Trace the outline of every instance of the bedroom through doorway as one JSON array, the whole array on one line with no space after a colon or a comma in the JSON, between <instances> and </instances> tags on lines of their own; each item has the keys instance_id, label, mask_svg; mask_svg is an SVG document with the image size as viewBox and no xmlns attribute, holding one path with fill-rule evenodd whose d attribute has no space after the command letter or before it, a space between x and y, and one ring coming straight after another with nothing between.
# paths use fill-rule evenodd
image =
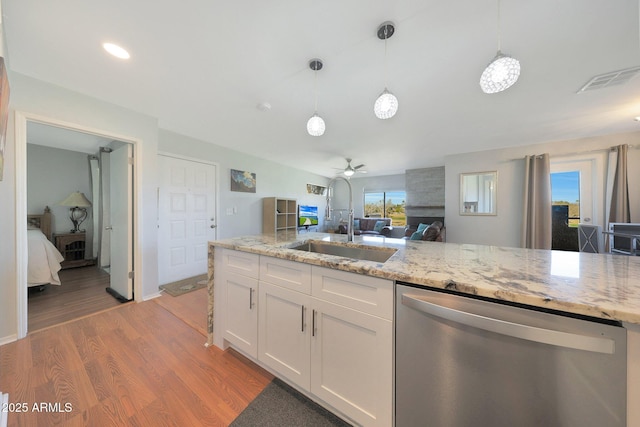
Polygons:
<instances>
[{"instance_id":1,"label":"bedroom through doorway","mask_svg":"<svg viewBox=\"0 0 640 427\"><path fill-rule=\"evenodd\" d=\"M50 211L50 234L44 239L65 258L56 266L51 266L50 278L32 275L33 266L36 262L32 256L32 220L29 221L29 261L27 276L27 331L32 332L118 306L123 302L133 300L133 281L129 273L132 269L132 178L132 144L81 131L34 121L27 121L27 142L26 146L27 178L26 204L29 218L45 211ZM110 164L111 152L125 150L124 160L120 160L120 155ZM110 175L116 173L125 175L114 180ZM116 188L116 197L111 197L111 187ZM125 162L125 167L112 164L116 162ZM114 284L114 269L118 283ZM117 295L109 291L118 288ZM45 263L53 264L50 257Z\"/></svg>"}]
</instances>

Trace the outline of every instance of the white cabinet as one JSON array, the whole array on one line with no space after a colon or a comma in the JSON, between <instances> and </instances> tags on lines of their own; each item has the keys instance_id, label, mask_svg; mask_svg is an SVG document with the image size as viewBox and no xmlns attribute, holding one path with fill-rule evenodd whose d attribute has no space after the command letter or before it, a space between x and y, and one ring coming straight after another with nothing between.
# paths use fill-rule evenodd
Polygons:
<instances>
[{"instance_id":1,"label":"white cabinet","mask_svg":"<svg viewBox=\"0 0 640 427\"><path fill-rule=\"evenodd\" d=\"M339 413L364 426L392 426L393 382L393 281L351 273L260 255L257 312L257 354L251 327L256 307L249 307L252 286L256 285L255 277L254 262L241 262L236 258L227 254L221 263L216 262L215 285L224 287L227 302L224 339L279 376L289 381L334 412ZM231 275L226 274L229 266L236 272Z\"/></svg>"},{"instance_id":2,"label":"white cabinet","mask_svg":"<svg viewBox=\"0 0 640 427\"><path fill-rule=\"evenodd\" d=\"M259 346L259 360L278 374L298 385L306 391L310 391L310 349L311 327L309 320L311 297L307 295L265 282L260 282Z\"/></svg>"},{"instance_id":3,"label":"white cabinet","mask_svg":"<svg viewBox=\"0 0 640 427\"><path fill-rule=\"evenodd\" d=\"M259 360L278 374L313 394L359 424L377 426L389 426L392 421L392 351L393 286L391 281L268 257L261 257L260 277Z\"/></svg>"},{"instance_id":4,"label":"white cabinet","mask_svg":"<svg viewBox=\"0 0 640 427\"><path fill-rule=\"evenodd\" d=\"M222 297L226 303L224 307L223 338L250 357L257 358L258 352L258 285L259 259L258 255L226 250L215 253L220 255L221 259L214 273L215 286L219 286L222 291Z\"/></svg>"},{"instance_id":5,"label":"white cabinet","mask_svg":"<svg viewBox=\"0 0 640 427\"><path fill-rule=\"evenodd\" d=\"M392 385L393 381L392 372L392 321L374 316L339 305L314 298L312 315L316 317L312 322L315 326L311 343L311 392L358 423L367 426L392 426Z\"/></svg>"}]
</instances>

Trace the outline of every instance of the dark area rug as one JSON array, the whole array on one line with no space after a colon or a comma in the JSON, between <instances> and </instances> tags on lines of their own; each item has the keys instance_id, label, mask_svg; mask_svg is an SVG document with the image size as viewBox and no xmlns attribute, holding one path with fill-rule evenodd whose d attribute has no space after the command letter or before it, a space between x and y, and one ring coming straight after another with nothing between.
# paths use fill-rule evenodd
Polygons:
<instances>
[{"instance_id":1,"label":"dark area rug","mask_svg":"<svg viewBox=\"0 0 640 427\"><path fill-rule=\"evenodd\" d=\"M311 426L315 427L330 426L350 426L350 425L301 394L280 380L275 378L249 405L231 424L232 427L249 427L262 426L266 427L299 426Z\"/></svg>"},{"instance_id":2,"label":"dark area rug","mask_svg":"<svg viewBox=\"0 0 640 427\"><path fill-rule=\"evenodd\" d=\"M199 289L203 288L207 286L207 275L206 274L197 276L179 281L174 282L167 284L159 286L159 289L164 291L169 294L175 297Z\"/></svg>"}]
</instances>

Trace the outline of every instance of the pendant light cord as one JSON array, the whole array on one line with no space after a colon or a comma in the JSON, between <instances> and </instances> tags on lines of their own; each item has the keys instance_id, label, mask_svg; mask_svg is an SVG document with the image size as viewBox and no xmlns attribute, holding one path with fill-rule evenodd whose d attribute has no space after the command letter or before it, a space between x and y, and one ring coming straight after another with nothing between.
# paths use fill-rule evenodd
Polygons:
<instances>
[{"instance_id":1,"label":"pendant light cord","mask_svg":"<svg viewBox=\"0 0 640 427\"><path fill-rule=\"evenodd\" d=\"M386 25L384 29L384 33L385 37L384 44L385 48L384 49L384 78L385 90L388 86L387 85L388 74L387 65L387 50L388 30L388 25Z\"/></svg>"},{"instance_id":2,"label":"pendant light cord","mask_svg":"<svg viewBox=\"0 0 640 427\"><path fill-rule=\"evenodd\" d=\"M314 114L318 113L317 112L318 95L317 86L317 64L314 68L314 87L315 97L314 110Z\"/></svg>"},{"instance_id":3,"label":"pendant light cord","mask_svg":"<svg viewBox=\"0 0 640 427\"><path fill-rule=\"evenodd\" d=\"M501 50L501 23L500 4L500 0L497 0L497 32L498 44L497 49L499 53Z\"/></svg>"}]
</instances>

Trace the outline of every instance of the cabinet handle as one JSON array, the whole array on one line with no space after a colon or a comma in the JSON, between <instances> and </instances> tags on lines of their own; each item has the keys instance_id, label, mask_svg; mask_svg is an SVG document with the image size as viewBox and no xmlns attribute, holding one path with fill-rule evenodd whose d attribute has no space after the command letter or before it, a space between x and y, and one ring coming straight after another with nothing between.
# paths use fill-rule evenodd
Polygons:
<instances>
[{"instance_id":1,"label":"cabinet handle","mask_svg":"<svg viewBox=\"0 0 640 427\"><path fill-rule=\"evenodd\" d=\"M316 326L316 311L315 308L312 312L312 336L314 336L315 338Z\"/></svg>"},{"instance_id":2,"label":"cabinet handle","mask_svg":"<svg viewBox=\"0 0 640 427\"><path fill-rule=\"evenodd\" d=\"M301 307L301 332L304 332L304 314L305 308L303 304Z\"/></svg>"},{"instance_id":3,"label":"cabinet handle","mask_svg":"<svg viewBox=\"0 0 640 427\"><path fill-rule=\"evenodd\" d=\"M249 288L250 294L249 304L249 308L251 311L253 304L252 298L253 292L253 288Z\"/></svg>"}]
</instances>

